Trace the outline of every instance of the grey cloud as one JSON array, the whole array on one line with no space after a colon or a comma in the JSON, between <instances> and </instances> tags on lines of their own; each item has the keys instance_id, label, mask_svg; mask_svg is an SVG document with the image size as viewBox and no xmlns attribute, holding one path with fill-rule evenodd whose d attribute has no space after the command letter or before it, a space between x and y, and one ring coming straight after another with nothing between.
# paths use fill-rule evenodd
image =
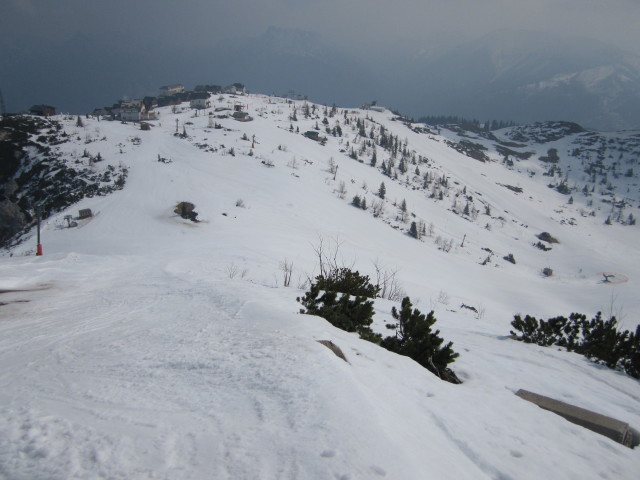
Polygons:
<instances>
[{"instance_id":1,"label":"grey cloud","mask_svg":"<svg viewBox=\"0 0 640 480\"><path fill-rule=\"evenodd\" d=\"M464 46L495 31L519 30L586 37L640 55L640 0L395 0L108 0L0 0L0 50L4 59L0 69L0 85L9 109L21 109L38 102L57 102L68 109L85 108L90 100L99 106L124 95L134 96L150 92L163 82L223 83L227 81L242 81L250 87L278 90L293 88L315 93L325 101L337 98L359 101L358 90L369 97L392 83L407 89L425 75L426 61L433 61L456 45ZM289 50L285 56L274 56L274 46L260 45L267 37L262 36L272 27L312 32L319 35L327 52L315 65L304 63ZM405 108L416 94L408 93L402 102L390 92L387 99ZM298 72L299 67L315 73L318 85L312 85L312 77ZM351 73L352 83L339 92L338 83L349 81Z\"/></svg>"}]
</instances>

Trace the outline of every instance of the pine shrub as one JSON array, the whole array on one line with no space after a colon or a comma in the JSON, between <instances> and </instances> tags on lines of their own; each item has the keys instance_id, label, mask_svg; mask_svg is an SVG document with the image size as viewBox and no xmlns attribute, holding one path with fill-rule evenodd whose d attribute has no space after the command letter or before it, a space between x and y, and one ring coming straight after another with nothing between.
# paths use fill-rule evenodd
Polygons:
<instances>
[{"instance_id":1,"label":"pine shrub","mask_svg":"<svg viewBox=\"0 0 640 480\"><path fill-rule=\"evenodd\" d=\"M634 378L640 378L640 326L637 327L635 333L627 330L621 331L617 329L617 321L614 316L605 321L599 311L594 318L589 321L585 315L573 312L568 318L561 316L539 321L534 317L527 315L524 319L519 315L515 315L511 325L520 335L511 330L511 335L516 335L518 340L543 346L556 345L581 354L592 360L602 363L613 369L621 369Z\"/></svg>"},{"instance_id":2,"label":"pine shrub","mask_svg":"<svg viewBox=\"0 0 640 480\"><path fill-rule=\"evenodd\" d=\"M419 234L416 223L417 222L413 221L410 226L409 233L409 235L416 239L419 238Z\"/></svg>"},{"instance_id":3,"label":"pine shrub","mask_svg":"<svg viewBox=\"0 0 640 480\"><path fill-rule=\"evenodd\" d=\"M388 324L387 328L395 331L395 335L384 338L369 328L373 321L374 309L373 299L377 297L380 291L380 287L371 283L368 276L362 275L347 268L338 268L324 275L317 276L304 297L296 299L306 308L300 312L323 317L336 327L349 332L356 332L363 339L380 345L390 351L409 357L442 379L457 384L461 382L448 366L460 355L452 350L452 342L443 345L444 341L439 335L439 330L432 331L432 327L436 320L432 311L426 316L417 309L413 309L409 296L402 300L400 312L393 306L392 315L397 322L393 324Z\"/></svg>"},{"instance_id":4,"label":"pine shrub","mask_svg":"<svg viewBox=\"0 0 640 480\"><path fill-rule=\"evenodd\" d=\"M432 327L436 320L433 310L426 316L417 309L412 309L412 305L409 297L405 297L401 303L401 308L399 312L394 306L392 310L392 316L397 322L393 324L388 324L387 328L395 331L395 336L389 336L382 340L381 345L388 350L411 358L424 367L441 378L454 383L461 383L448 366L460 355L452 350L452 341L443 346L444 341L439 335L439 330L432 331Z\"/></svg>"},{"instance_id":5,"label":"pine shrub","mask_svg":"<svg viewBox=\"0 0 640 480\"><path fill-rule=\"evenodd\" d=\"M374 308L372 299L376 297L379 292L379 287L372 285L368 276L364 276L347 268L339 268L325 276L321 275L317 276L304 297L297 299L307 308L302 313L321 316L338 328L350 332L357 332L363 339L379 343L381 336L374 333L370 327L373 320Z\"/></svg>"}]
</instances>

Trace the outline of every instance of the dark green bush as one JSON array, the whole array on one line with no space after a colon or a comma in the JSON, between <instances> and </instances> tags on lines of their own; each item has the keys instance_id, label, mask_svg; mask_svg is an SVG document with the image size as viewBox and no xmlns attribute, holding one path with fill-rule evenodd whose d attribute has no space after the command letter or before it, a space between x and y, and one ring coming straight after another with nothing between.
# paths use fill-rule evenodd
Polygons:
<instances>
[{"instance_id":1,"label":"dark green bush","mask_svg":"<svg viewBox=\"0 0 640 480\"><path fill-rule=\"evenodd\" d=\"M303 313L321 316L340 329L350 332L356 332L364 339L378 343L382 337L374 333L370 327L373 320L374 311L372 298L376 297L379 291L379 287L372 285L368 276L364 276L347 268L340 268L325 276L319 275L311 285L309 291L299 301L307 308Z\"/></svg>"},{"instance_id":2,"label":"dark green bush","mask_svg":"<svg viewBox=\"0 0 640 480\"><path fill-rule=\"evenodd\" d=\"M461 383L448 366L460 355L452 350L452 342L442 345L444 341L439 335L439 330L432 331L432 327L436 320L433 310L426 316L417 309L413 309L409 296L402 300L400 313L394 306L392 310L392 316L397 322L393 324L388 324L387 328L395 331L395 336L389 336L382 340L381 346L396 353L410 357L424 367L441 378L456 383Z\"/></svg>"},{"instance_id":3,"label":"dark green bush","mask_svg":"<svg viewBox=\"0 0 640 480\"><path fill-rule=\"evenodd\" d=\"M535 318L528 315L523 319L520 315L515 315L511 325L519 334L518 339L527 343L535 343L542 346L549 346L554 345L564 347L570 351L574 351L601 363L612 369L619 368L634 378L640 378L640 326L633 332L617 330L617 319L613 317L605 321L599 311L589 322L584 314L572 313L568 318L561 316L539 321ZM518 335L512 329L511 334Z\"/></svg>"},{"instance_id":4,"label":"dark green bush","mask_svg":"<svg viewBox=\"0 0 640 480\"><path fill-rule=\"evenodd\" d=\"M400 312L393 306L392 314L397 323L386 325L390 329L395 330L395 335L384 338L369 328L373 321L374 307L373 298L377 297L380 290L379 286L371 284L368 276L364 276L347 268L339 268L326 275L317 276L304 297L296 299L307 309L302 309L301 313L316 315L324 318L336 327L349 332L356 332L363 339L379 344L388 350L411 358L444 380L454 383L462 383L448 366L460 355L453 351L451 341L443 346L444 341L439 335L439 330L432 331L432 327L436 320L432 311L426 316L417 309L413 309L409 297L403 298Z\"/></svg>"}]
</instances>

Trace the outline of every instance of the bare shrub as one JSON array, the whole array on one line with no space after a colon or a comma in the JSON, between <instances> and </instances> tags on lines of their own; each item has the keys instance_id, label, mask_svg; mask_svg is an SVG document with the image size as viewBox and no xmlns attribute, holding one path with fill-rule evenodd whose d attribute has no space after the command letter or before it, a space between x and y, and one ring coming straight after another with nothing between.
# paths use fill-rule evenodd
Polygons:
<instances>
[{"instance_id":1,"label":"bare shrub","mask_svg":"<svg viewBox=\"0 0 640 480\"><path fill-rule=\"evenodd\" d=\"M298 169L299 165L299 164L295 156L287 163L287 167L294 169Z\"/></svg>"},{"instance_id":2,"label":"bare shrub","mask_svg":"<svg viewBox=\"0 0 640 480\"><path fill-rule=\"evenodd\" d=\"M395 301L401 301L406 295L406 293L400 284L397 277L398 269L390 270L380 264L379 260L374 260L374 266L376 273L376 285L380 288L379 297Z\"/></svg>"},{"instance_id":3,"label":"bare shrub","mask_svg":"<svg viewBox=\"0 0 640 480\"><path fill-rule=\"evenodd\" d=\"M333 157L329 157L331 158L328 161L328 169L329 173L336 175L338 167Z\"/></svg>"},{"instance_id":4,"label":"bare shrub","mask_svg":"<svg viewBox=\"0 0 640 480\"><path fill-rule=\"evenodd\" d=\"M430 306L433 311L438 304L447 305L450 303L450 297L448 293L442 290L440 290L438 296L434 299L432 296L430 299Z\"/></svg>"},{"instance_id":5,"label":"bare shrub","mask_svg":"<svg viewBox=\"0 0 640 480\"><path fill-rule=\"evenodd\" d=\"M374 216L375 217L379 217L383 215L385 210L384 205L384 201L380 199L376 199L372 202L371 209Z\"/></svg>"},{"instance_id":6,"label":"bare shrub","mask_svg":"<svg viewBox=\"0 0 640 480\"><path fill-rule=\"evenodd\" d=\"M350 268L354 265L347 266L344 261L340 252L340 249L343 243L338 237L336 237L327 241L319 235L318 244L312 247L318 260L318 266L320 271L320 275L326 278L332 278L337 271L341 268ZM308 277L309 283L312 283L312 279Z\"/></svg>"},{"instance_id":7,"label":"bare shrub","mask_svg":"<svg viewBox=\"0 0 640 480\"><path fill-rule=\"evenodd\" d=\"M344 181L340 181L338 189L335 191L337 192L340 199L344 199L347 193L346 185Z\"/></svg>"},{"instance_id":8,"label":"bare shrub","mask_svg":"<svg viewBox=\"0 0 640 480\"><path fill-rule=\"evenodd\" d=\"M283 284L286 288L290 286L293 269L293 262L289 261L286 257L284 260L280 262L280 269L283 274Z\"/></svg>"}]
</instances>

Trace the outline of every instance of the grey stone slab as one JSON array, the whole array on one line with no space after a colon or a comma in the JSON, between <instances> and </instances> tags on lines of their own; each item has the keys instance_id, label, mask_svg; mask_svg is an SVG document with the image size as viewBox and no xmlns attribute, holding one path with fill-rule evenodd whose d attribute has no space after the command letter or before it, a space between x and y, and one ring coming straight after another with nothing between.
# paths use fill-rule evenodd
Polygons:
<instances>
[{"instance_id":1,"label":"grey stone slab","mask_svg":"<svg viewBox=\"0 0 640 480\"><path fill-rule=\"evenodd\" d=\"M535 404L541 408L552 412L560 416L573 423L605 436L630 448L634 447L634 433L629 424L607 416L548 397L521 389L516 392L516 395L526 400Z\"/></svg>"}]
</instances>

